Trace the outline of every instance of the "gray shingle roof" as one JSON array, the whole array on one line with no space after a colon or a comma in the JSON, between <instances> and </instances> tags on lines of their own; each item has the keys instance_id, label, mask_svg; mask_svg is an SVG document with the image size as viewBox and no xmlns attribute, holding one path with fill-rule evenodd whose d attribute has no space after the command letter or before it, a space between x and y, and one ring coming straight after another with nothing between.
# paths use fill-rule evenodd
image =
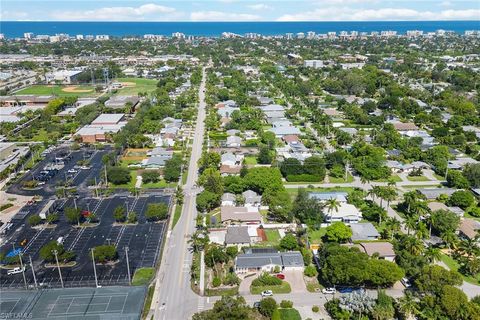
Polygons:
<instances>
[{"instance_id":1,"label":"gray shingle roof","mask_svg":"<svg viewBox=\"0 0 480 320\"><path fill-rule=\"evenodd\" d=\"M352 231L352 235L351 239L354 241L359 240L368 240L372 238L378 238L380 235L374 226L370 223L358 223L354 224L351 224L350 227Z\"/></svg>"},{"instance_id":2,"label":"gray shingle roof","mask_svg":"<svg viewBox=\"0 0 480 320\"><path fill-rule=\"evenodd\" d=\"M236 261L236 268L260 268L267 265L273 264L282 266L287 267L300 267L304 265L303 257L299 251L290 251L292 252L263 253L259 253L241 254L237 256Z\"/></svg>"},{"instance_id":3,"label":"gray shingle roof","mask_svg":"<svg viewBox=\"0 0 480 320\"><path fill-rule=\"evenodd\" d=\"M248 227L246 226L241 226L237 227L229 227L227 228L227 232L225 238L225 244L236 244L241 243L239 244L246 243L246 244L250 243L250 238L248 232Z\"/></svg>"}]
</instances>

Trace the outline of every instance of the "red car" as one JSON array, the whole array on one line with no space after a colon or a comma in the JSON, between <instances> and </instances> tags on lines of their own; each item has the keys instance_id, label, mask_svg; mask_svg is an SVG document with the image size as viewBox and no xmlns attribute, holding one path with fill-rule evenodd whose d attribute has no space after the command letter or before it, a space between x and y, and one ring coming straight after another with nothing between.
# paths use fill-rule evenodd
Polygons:
<instances>
[{"instance_id":1,"label":"red car","mask_svg":"<svg viewBox=\"0 0 480 320\"><path fill-rule=\"evenodd\" d=\"M276 277L279 279L284 280L285 279L285 275L283 274L276 274Z\"/></svg>"}]
</instances>

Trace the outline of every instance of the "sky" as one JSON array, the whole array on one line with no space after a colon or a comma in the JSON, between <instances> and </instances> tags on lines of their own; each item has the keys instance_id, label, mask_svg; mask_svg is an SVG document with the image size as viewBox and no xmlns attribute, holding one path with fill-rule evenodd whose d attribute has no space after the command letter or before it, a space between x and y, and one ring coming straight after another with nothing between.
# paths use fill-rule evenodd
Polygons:
<instances>
[{"instance_id":1,"label":"sky","mask_svg":"<svg viewBox=\"0 0 480 320\"><path fill-rule=\"evenodd\" d=\"M296 1L286 0L275 1L269 0L199 0L195 1L177 0L164 1L152 0L112 0L108 1L98 0L1 0L0 11L0 20L7 21L369 21L448 20L480 20L480 0L363 0L300 0Z\"/></svg>"}]
</instances>

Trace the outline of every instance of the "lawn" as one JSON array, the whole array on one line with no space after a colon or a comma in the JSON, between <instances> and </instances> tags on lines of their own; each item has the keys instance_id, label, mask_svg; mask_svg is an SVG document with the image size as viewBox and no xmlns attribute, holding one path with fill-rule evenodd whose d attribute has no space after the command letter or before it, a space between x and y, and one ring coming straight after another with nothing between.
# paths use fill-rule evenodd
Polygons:
<instances>
[{"instance_id":1,"label":"lawn","mask_svg":"<svg viewBox=\"0 0 480 320\"><path fill-rule=\"evenodd\" d=\"M347 180L344 179L344 177L340 178L337 178L329 176L329 182L332 183L350 183L354 181L353 175L349 174L348 173Z\"/></svg>"},{"instance_id":2,"label":"lawn","mask_svg":"<svg viewBox=\"0 0 480 320\"><path fill-rule=\"evenodd\" d=\"M90 85L75 85L71 86L51 85L32 85L32 86L22 89L15 93L15 95L53 95L61 97L77 96L82 97L90 96L93 97L98 95L95 91L94 87Z\"/></svg>"},{"instance_id":3,"label":"lawn","mask_svg":"<svg viewBox=\"0 0 480 320\"><path fill-rule=\"evenodd\" d=\"M153 277L155 272L155 268L141 268L136 270L132 280L132 285L139 286L147 285L151 280Z\"/></svg>"},{"instance_id":4,"label":"lawn","mask_svg":"<svg viewBox=\"0 0 480 320\"><path fill-rule=\"evenodd\" d=\"M317 244L321 242L322 237L326 234L326 228L321 228L317 230L308 230L308 236L310 241Z\"/></svg>"},{"instance_id":5,"label":"lawn","mask_svg":"<svg viewBox=\"0 0 480 320\"><path fill-rule=\"evenodd\" d=\"M257 158L254 156L247 156L243 159L245 160L245 164L248 165L256 165L257 163Z\"/></svg>"},{"instance_id":6,"label":"lawn","mask_svg":"<svg viewBox=\"0 0 480 320\"><path fill-rule=\"evenodd\" d=\"M433 175L436 179L440 181L444 181L445 180L445 176L439 175L435 173L433 173Z\"/></svg>"},{"instance_id":7,"label":"lawn","mask_svg":"<svg viewBox=\"0 0 480 320\"><path fill-rule=\"evenodd\" d=\"M146 183L142 184L142 188L147 188L145 189L154 188L174 188L176 185L176 183L168 183L166 180L162 179L157 182L153 183Z\"/></svg>"},{"instance_id":8,"label":"lawn","mask_svg":"<svg viewBox=\"0 0 480 320\"><path fill-rule=\"evenodd\" d=\"M267 242L273 245L277 245L279 243L280 239L280 235L277 229L264 229L267 238Z\"/></svg>"},{"instance_id":9,"label":"lawn","mask_svg":"<svg viewBox=\"0 0 480 320\"><path fill-rule=\"evenodd\" d=\"M153 299L153 295L155 290L155 286L151 285L148 289L147 295L145 299L144 305L142 313L142 319L146 319L147 316L150 310L151 304Z\"/></svg>"},{"instance_id":10,"label":"lawn","mask_svg":"<svg viewBox=\"0 0 480 320\"><path fill-rule=\"evenodd\" d=\"M181 216L182 209L182 205L178 205L178 203L175 208L175 210L173 220L172 229L173 229Z\"/></svg>"},{"instance_id":11,"label":"lawn","mask_svg":"<svg viewBox=\"0 0 480 320\"><path fill-rule=\"evenodd\" d=\"M300 320L302 319L297 309L293 308L284 309L280 308L279 311L281 320Z\"/></svg>"},{"instance_id":12,"label":"lawn","mask_svg":"<svg viewBox=\"0 0 480 320\"><path fill-rule=\"evenodd\" d=\"M291 292L291 288L289 283L285 281L283 281L281 285L265 286L251 286L250 289L251 294L262 294L260 293L266 290L270 290L275 294L289 293Z\"/></svg>"},{"instance_id":13,"label":"lawn","mask_svg":"<svg viewBox=\"0 0 480 320\"><path fill-rule=\"evenodd\" d=\"M457 261L455 260L451 257L445 254L441 254L441 261L444 263L452 270L458 271L459 267L460 267ZM480 273L476 275L476 277L462 275L464 281L475 285L479 285L480 279Z\"/></svg>"},{"instance_id":14,"label":"lawn","mask_svg":"<svg viewBox=\"0 0 480 320\"><path fill-rule=\"evenodd\" d=\"M426 177L422 175L420 176L407 176L407 179L410 181L429 181L431 180Z\"/></svg>"},{"instance_id":15,"label":"lawn","mask_svg":"<svg viewBox=\"0 0 480 320\"><path fill-rule=\"evenodd\" d=\"M150 92L154 91L157 87L158 80L139 78L118 78L113 81L116 82L127 83L129 84L121 89L118 89L116 95L136 95L140 92Z\"/></svg>"},{"instance_id":16,"label":"lawn","mask_svg":"<svg viewBox=\"0 0 480 320\"><path fill-rule=\"evenodd\" d=\"M385 179L382 179L374 180L374 182L388 182L392 181L397 182L402 182L402 180L399 176L395 174L396 175L391 175L391 176Z\"/></svg>"}]
</instances>

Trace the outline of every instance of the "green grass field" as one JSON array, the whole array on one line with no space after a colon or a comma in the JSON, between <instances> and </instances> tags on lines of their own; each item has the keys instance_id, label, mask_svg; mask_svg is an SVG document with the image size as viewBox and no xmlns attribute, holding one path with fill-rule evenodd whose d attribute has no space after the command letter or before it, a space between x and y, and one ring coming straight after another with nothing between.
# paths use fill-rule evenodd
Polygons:
<instances>
[{"instance_id":1,"label":"green grass field","mask_svg":"<svg viewBox=\"0 0 480 320\"><path fill-rule=\"evenodd\" d=\"M251 286L250 289L251 294L259 294L264 291L269 290L270 290L275 294L290 293L291 291L291 287L289 283L285 281L283 281L281 285L263 286Z\"/></svg>"},{"instance_id":2,"label":"green grass field","mask_svg":"<svg viewBox=\"0 0 480 320\"><path fill-rule=\"evenodd\" d=\"M456 260L455 260L451 257L445 254L441 254L441 258L440 260L446 264L450 269L451 270L457 271L461 267L460 266ZM470 276L466 276L462 274L461 274L463 278L464 281L475 285L479 285L480 279L480 273L475 276L477 277Z\"/></svg>"},{"instance_id":3,"label":"green grass field","mask_svg":"<svg viewBox=\"0 0 480 320\"><path fill-rule=\"evenodd\" d=\"M332 183L350 183L354 181L354 179L352 175L350 174L347 175L347 180L344 179L344 177L340 178L337 178L329 176L329 182Z\"/></svg>"},{"instance_id":4,"label":"green grass field","mask_svg":"<svg viewBox=\"0 0 480 320\"><path fill-rule=\"evenodd\" d=\"M280 235L277 229L264 229L267 239L267 241L269 244L276 245L279 243L280 239Z\"/></svg>"},{"instance_id":5,"label":"green grass field","mask_svg":"<svg viewBox=\"0 0 480 320\"><path fill-rule=\"evenodd\" d=\"M245 160L245 164L248 165L255 165L257 164L257 160L255 156L246 156L244 160Z\"/></svg>"},{"instance_id":6,"label":"green grass field","mask_svg":"<svg viewBox=\"0 0 480 320\"><path fill-rule=\"evenodd\" d=\"M132 285L138 286L145 285L149 283L153 277L155 272L155 268L141 268L136 270L132 280Z\"/></svg>"},{"instance_id":7,"label":"green grass field","mask_svg":"<svg viewBox=\"0 0 480 320\"><path fill-rule=\"evenodd\" d=\"M320 243L322 238L326 233L326 228L321 228L317 230L309 230L308 232L308 236L311 242L314 243Z\"/></svg>"},{"instance_id":8,"label":"green grass field","mask_svg":"<svg viewBox=\"0 0 480 320\"><path fill-rule=\"evenodd\" d=\"M431 181L428 178L422 175L423 176L407 176L407 179L410 181Z\"/></svg>"},{"instance_id":9,"label":"green grass field","mask_svg":"<svg viewBox=\"0 0 480 320\"><path fill-rule=\"evenodd\" d=\"M53 95L61 97L77 96L80 97L94 97L100 94L96 93L94 87L90 85L75 85L71 86L51 85L32 85L32 86L22 89L14 94L17 95Z\"/></svg>"},{"instance_id":10,"label":"green grass field","mask_svg":"<svg viewBox=\"0 0 480 320\"><path fill-rule=\"evenodd\" d=\"M300 315L298 310L294 308L290 308L286 309L280 308L282 309L279 309L281 320L300 320L302 319Z\"/></svg>"},{"instance_id":11,"label":"green grass field","mask_svg":"<svg viewBox=\"0 0 480 320\"><path fill-rule=\"evenodd\" d=\"M121 89L117 90L116 95L136 95L140 92L150 92L154 91L157 87L158 80L139 78L118 78L113 81L114 82L128 83L131 85L126 86Z\"/></svg>"}]
</instances>

